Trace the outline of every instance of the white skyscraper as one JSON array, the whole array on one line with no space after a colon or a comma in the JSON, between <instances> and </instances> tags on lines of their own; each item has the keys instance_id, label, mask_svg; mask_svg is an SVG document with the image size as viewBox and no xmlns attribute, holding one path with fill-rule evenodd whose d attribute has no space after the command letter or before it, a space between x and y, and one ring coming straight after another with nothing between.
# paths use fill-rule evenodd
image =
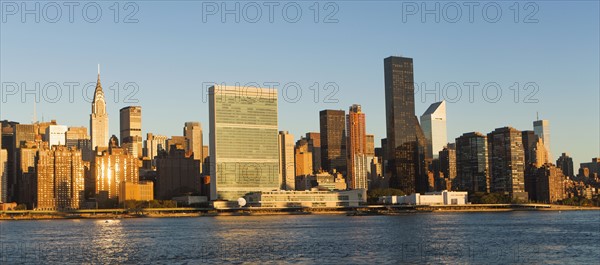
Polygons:
<instances>
[{"instance_id":1,"label":"white skyscraper","mask_svg":"<svg viewBox=\"0 0 600 265\"><path fill-rule=\"evenodd\" d=\"M534 132L536 136L537 136L543 140L546 151L548 154L548 159L549 161L553 161L550 147L550 124L548 120L536 120L538 121L534 121Z\"/></svg>"},{"instance_id":2,"label":"white skyscraper","mask_svg":"<svg viewBox=\"0 0 600 265\"><path fill-rule=\"evenodd\" d=\"M68 127L63 125L51 125L46 128L46 139L45 140L49 143L49 147L52 148L52 146L59 145L66 145L66 132L68 131Z\"/></svg>"},{"instance_id":3,"label":"white skyscraper","mask_svg":"<svg viewBox=\"0 0 600 265\"><path fill-rule=\"evenodd\" d=\"M294 136L286 131L280 131L278 137L279 159L279 168L280 188L283 190L295 190L295 159L294 151L295 145Z\"/></svg>"},{"instance_id":4,"label":"white skyscraper","mask_svg":"<svg viewBox=\"0 0 600 265\"><path fill-rule=\"evenodd\" d=\"M106 111L106 103L100 81L100 74L98 69L98 76L97 85L95 90L94 97L92 104L92 112L90 116L90 132L92 145L91 146L93 151L98 147L108 147L109 135L109 126L108 115Z\"/></svg>"},{"instance_id":5,"label":"white skyscraper","mask_svg":"<svg viewBox=\"0 0 600 265\"><path fill-rule=\"evenodd\" d=\"M426 137L428 141L430 155L434 158L437 158L439 153L444 147L448 143L447 138L446 113L446 105L445 101L440 101L442 102L433 103L425 112L420 118L421 126Z\"/></svg>"}]
</instances>

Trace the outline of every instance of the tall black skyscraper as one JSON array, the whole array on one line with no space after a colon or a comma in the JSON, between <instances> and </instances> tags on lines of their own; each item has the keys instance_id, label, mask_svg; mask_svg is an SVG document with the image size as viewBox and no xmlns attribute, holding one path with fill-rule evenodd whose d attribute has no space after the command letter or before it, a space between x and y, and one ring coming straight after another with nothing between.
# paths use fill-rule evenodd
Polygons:
<instances>
[{"instance_id":1,"label":"tall black skyscraper","mask_svg":"<svg viewBox=\"0 0 600 265\"><path fill-rule=\"evenodd\" d=\"M573 159L566 153L562 153L562 155L557 159L556 164L563 172L565 176L572 177L570 178L574 177L574 168Z\"/></svg>"},{"instance_id":2,"label":"tall black skyscraper","mask_svg":"<svg viewBox=\"0 0 600 265\"><path fill-rule=\"evenodd\" d=\"M427 165L431 159L427 154L427 141L415 114L414 91L413 62L412 58L396 57L389 57L384 60L385 82L386 119L388 150L390 159L387 170L391 173L390 187L400 189L409 194L416 192L426 192L428 188Z\"/></svg>"},{"instance_id":3,"label":"tall black skyscraper","mask_svg":"<svg viewBox=\"0 0 600 265\"><path fill-rule=\"evenodd\" d=\"M323 110L319 112L320 120L320 131L322 168L327 171L333 171L334 169L338 172L345 174L347 170L346 149L346 131L345 127L346 123L345 111L341 110Z\"/></svg>"}]
</instances>

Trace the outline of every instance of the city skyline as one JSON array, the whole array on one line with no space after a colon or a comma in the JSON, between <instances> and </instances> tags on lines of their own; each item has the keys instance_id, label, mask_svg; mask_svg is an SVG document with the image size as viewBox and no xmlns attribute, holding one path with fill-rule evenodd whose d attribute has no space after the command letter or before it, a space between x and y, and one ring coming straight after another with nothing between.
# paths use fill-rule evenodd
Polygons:
<instances>
[{"instance_id":1,"label":"city skyline","mask_svg":"<svg viewBox=\"0 0 600 265\"><path fill-rule=\"evenodd\" d=\"M353 104L359 104L370 117L366 128L378 140L385 137L385 123L380 59L393 54L415 58L415 83L424 83L432 90L437 82L443 87L455 82L461 85L463 95L457 103L447 101L448 121L448 138L453 139L467 132L477 131L487 133L500 126L510 125L520 130L529 130L537 112L552 125L552 158L558 158L562 152L571 153L577 165L597 155L598 137L600 130L598 121L588 121L581 112L598 113L598 30L597 3L589 2L566 6L543 1L540 5L539 23L512 23L507 3L500 3L505 9L503 20L495 24L479 20L472 24L462 21L458 24L430 21L423 23L415 15L404 24L400 15L401 5L396 3L381 3L366 5L354 3L340 3L339 24L313 24L307 12L301 23L266 23L256 27L249 23L233 24L214 19L193 28L193 34L182 34L180 29L198 19L199 3L190 3L189 11L159 3L140 3L139 24L116 24L104 20L100 23L60 23L54 24L16 23L13 16L2 28L0 76L3 83L24 83L31 89L36 83L95 82L96 63L102 63L102 79L109 106L110 135L119 135L119 108L141 104L146 118L142 134L179 135L181 124L189 120L208 124L207 99L203 101L202 82L213 82L230 84L256 82L262 85L266 82L299 83L303 93L301 99L295 103L285 101L280 95L280 130L285 130L298 137L308 131L318 131L318 111L324 109L344 109ZM59 123L74 126L87 126L89 117L80 114L89 108L89 102L83 100L79 87L73 104L68 101L67 87L63 86L63 99L56 103L41 101L37 106L38 120L57 119ZM19 95L7 97L0 107L0 118L30 123L33 113L33 96L29 95L23 104ZM498 82L504 94L498 103L489 103L482 98L481 87L488 82ZM265 35L264 41L246 43L249 54L225 44L248 37L249 28ZM415 100L416 114L422 114L429 105L442 99L439 92L437 98L433 95L418 94ZM531 92L522 89L527 82L538 84L537 103L525 103L523 98ZM131 90L125 91L124 87L129 81L138 84L137 103L124 103ZM339 102L325 103L325 98L331 91L322 89L330 81L340 87L335 97ZM478 82L482 85L476 90L473 104L469 100L465 82ZM150 31L165 38L134 38L132 32ZM514 91L509 88L518 82L521 89L518 103L514 103ZM314 103L312 84L319 82L320 91L318 103ZM118 103L114 103L116 87L110 88L116 81L121 89ZM48 52L36 51L35 43L46 43ZM578 130L578 141L571 141L571 135L585 123L585 130ZM307 117L298 121L283 118L299 115ZM205 42L205 36L212 36L220 42ZM151 20L155 15L164 18L159 21ZM183 12L174 17L173 9ZM44 42L55 37L59 42ZM199 109L190 115L189 108ZM478 37L491 33L491 38ZM431 43L447 43L440 47ZM347 43L342 48L335 43ZM207 129L203 138L208 139ZM380 34L390 31L396 34Z\"/></svg>"},{"instance_id":2,"label":"city skyline","mask_svg":"<svg viewBox=\"0 0 600 265\"><path fill-rule=\"evenodd\" d=\"M137 108L141 109L144 104L141 102L136 102L136 104L130 105L124 105L116 110L117 115L114 119L110 119L111 115L109 114L108 115L107 119L117 125L114 129L109 121L109 131L106 137L109 138L114 135L118 137L119 141L123 141L122 137L121 126L122 126L120 116L124 114L120 113L126 109L128 110L132 108ZM553 139L555 135L553 132L554 126L550 127L553 129L548 129L548 122L552 123L550 118L540 118L538 113L536 111L536 118L530 120L530 128L524 128L512 126L512 123L508 122L507 125L523 131L532 131L539 129L541 134L541 125L544 121L544 134L551 135ZM105 99L104 92L100 80L100 74L98 70L97 80L94 84L96 88L93 94L94 98L90 104L92 104L92 112L96 111L95 106L96 99L99 93L104 101ZM159 132L142 129L141 133L143 141L147 140L147 132L156 135L164 135L169 138L176 136L184 136L185 132L185 129L183 134L179 133L167 134L163 134ZM566 152L572 155L575 165L579 165L580 163L584 163L589 160L589 157L579 157L569 150L558 150L557 153L561 154ZM65 123L56 116L51 116L50 120L57 122L57 125L51 125L54 126L66 126L69 128L76 128L80 126L68 123ZM300 140L300 137L306 133L314 132L318 132L319 128L312 130L304 130L297 134L289 133L295 136L294 141ZM434 102L425 109L423 116L427 114L431 107L436 106L441 103L444 105L444 114L446 113L445 106L447 101L443 100L439 102ZM114 103L109 100L106 102L102 102L105 113L108 113L115 110L110 106ZM13 120L1 116L0 120L4 120L17 122L21 124L33 124L32 122ZM453 143L455 138L459 137L468 131L464 131L455 137L448 135L447 138L448 139L447 143ZM498 125L488 131L484 130L476 130L472 132L480 132L486 134L502 126L501 124L496 124ZM557 148L553 147L550 151L550 162L555 163L554 157L552 151ZM90 126L80 125L84 127L88 128L88 136L93 139L91 136L92 134L92 127ZM375 147L381 147L380 140L386 138L384 135L379 138L375 138L375 142L380 144ZM161 127L163 131L172 131L181 128L169 128ZM192 122L200 126L203 124L209 124L207 120L198 122ZM203 134L208 134L208 132L200 129L202 133L201 138L205 138L209 138ZM189 123L188 119L183 118L184 122L182 123L185 125ZM280 91L277 91L279 101L281 97ZM91 124L90 116L88 114L88 124ZM451 118L447 125L449 126L454 119ZM424 125L422 120L419 121L420 126ZM415 95L415 103L417 103L417 95ZM147 120L143 126L147 128ZM591 156L592 158L599 156L597 154ZM339 111L345 111L343 108L339 108ZM279 127L279 130L286 130L284 128ZM33 107L40 106L35 103ZM36 122L44 122L44 120L39 120ZM330 110L334 110L338 111L335 107ZM418 115L418 110L414 112ZM114 134L112 130L117 130ZM108 141L104 144L108 146ZM320 112L324 110L316 110ZM416 80L414 85L417 85ZM116 106L120 104L113 104ZM369 129L366 131L370 133ZM374 130L378 132L378 129ZM300 135L297 137L294 135ZM550 143L544 143L547 145ZM240 87L236 85L235 87ZM559 157L560 155L555 156ZM416 115L419 117L423 117Z\"/></svg>"},{"instance_id":3,"label":"city skyline","mask_svg":"<svg viewBox=\"0 0 600 265\"><path fill-rule=\"evenodd\" d=\"M60 1L0 1L0 263L17 264L285 263L330 264L472 264L507 263L597 264L600 255L591 249L600 240L600 139L600 0L558 1L268 1Z\"/></svg>"}]
</instances>

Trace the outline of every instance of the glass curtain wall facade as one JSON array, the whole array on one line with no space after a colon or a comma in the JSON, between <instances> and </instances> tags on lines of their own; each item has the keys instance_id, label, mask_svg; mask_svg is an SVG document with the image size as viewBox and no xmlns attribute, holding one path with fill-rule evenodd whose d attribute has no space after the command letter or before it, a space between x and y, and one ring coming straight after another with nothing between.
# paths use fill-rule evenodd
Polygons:
<instances>
[{"instance_id":1,"label":"glass curtain wall facade","mask_svg":"<svg viewBox=\"0 0 600 265\"><path fill-rule=\"evenodd\" d=\"M279 172L277 90L264 88L223 86L211 86L209 91L210 141L210 153L211 199L233 201L243 197L247 194L253 192L279 190Z\"/></svg>"}]
</instances>

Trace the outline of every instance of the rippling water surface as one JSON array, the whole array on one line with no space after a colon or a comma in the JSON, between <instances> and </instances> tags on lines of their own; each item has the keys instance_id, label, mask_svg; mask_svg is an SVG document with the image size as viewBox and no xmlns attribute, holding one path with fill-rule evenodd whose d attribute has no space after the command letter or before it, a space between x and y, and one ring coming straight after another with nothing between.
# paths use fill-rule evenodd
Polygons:
<instances>
[{"instance_id":1,"label":"rippling water surface","mask_svg":"<svg viewBox=\"0 0 600 265\"><path fill-rule=\"evenodd\" d=\"M304 216L211 217L189 218L98 220L6 221L0 221L0 264L182 264L263 263L373 264L388 263L439 264L600 264L600 212L586 212L440 213L415 214L398 216L378 216L356 217L318 215Z\"/></svg>"}]
</instances>

